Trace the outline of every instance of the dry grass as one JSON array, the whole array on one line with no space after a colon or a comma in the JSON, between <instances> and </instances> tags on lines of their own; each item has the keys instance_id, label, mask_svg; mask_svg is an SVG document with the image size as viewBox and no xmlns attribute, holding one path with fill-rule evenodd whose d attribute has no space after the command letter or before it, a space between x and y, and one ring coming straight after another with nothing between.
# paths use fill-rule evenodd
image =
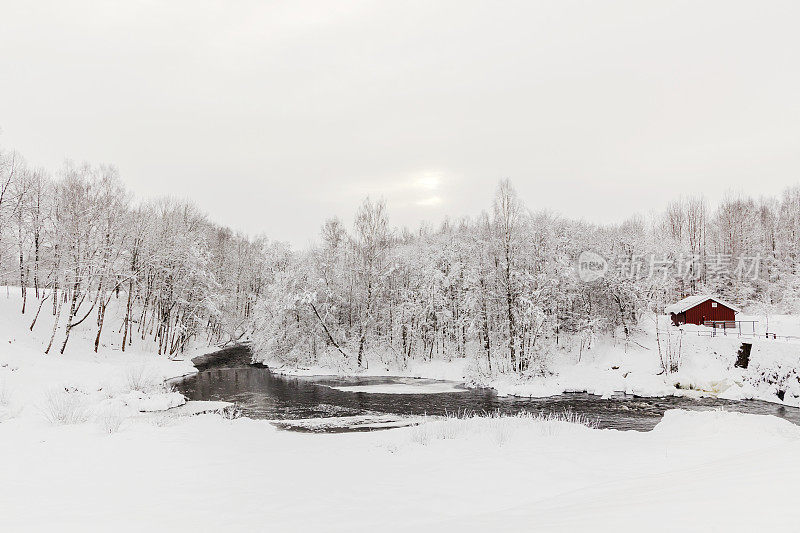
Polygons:
<instances>
[{"instance_id":1,"label":"dry grass","mask_svg":"<svg viewBox=\"0 0 800 533\"><path fill-rule=\"evenodd\" d=\"M51 424L58 425L77 424L85 422L89 419L89 412L87 399L85 393L76 389L60 387L60 388L51 389L46 393L43 405L41 407L42 414Z\"/></svg>"},{"instance_id":2,"label":"dry grass","mask_svg":"<svg viewBox=\"0 0 800 533\"><path fill-rule=\"evenodd\" d=\"M13 418L16 416L18 410L12 409L11 400L12 395L11 390L7 383L4 379L0 378L0 422Z\"/></svg>"},{"instance_id":3,"label":"dry grass","mask_svg":"<svg viewBox=\"0 0 800 533\"><path fill-rule=\"evenodd\" d=\"M473 436L479 436L488 437L501 446L505 445L520 430L533 427L543 436L553 436L572 425L579 425L593 428L597 428L597 423L580 414L569 411L561 413L537 414L531 413L505 414L497 412L486 415L464 415L456 414L434 419L429 419L412 429L411 436L411 441L425 446L435 440L450 440Z\"/></svg>"},{"instance_id":4,"label":"dry grass","mask_svg":"<svg viewBox=\"0 0 800 533\"><path fill-rule=\"evenodd\" d=\"M105 433L112 434L117 433L127 418L127 416L123 408L118 405L112 405L100 411L95 417L95 421Z\"/></svg>"},{"instance_id":5,"label":"dry grass","mask_svg":"<svg viewBox=\"0 0 800 533\"><path fill-rule=\"evenodd\" d=\"M153 426L158 427L169 427L173 426L180 417L166 412L159 412L154 416L146 418L147 422Z\"/></svg>"},{"instance_id":6,"label":"dry grass","mask_svg":"<svg viewBox=\"0 0 800 533\"><path fill-rule=\"evenodd\" d=\"M235 404L226 406L219 411L218 412L221 417L227 420L234 420L242 417L243 413L241 409Z\"/></svg>"},{"instance_id":7,"label":"dry grass","mask_svg":"<svg viewBox=\"0 0 800 533\"><path fill-rule=\"evenodd\" d=\"M145 365L130 365L125 368L124 379L124 385L128 391L139 391L145 393L165 392L166 387L163 381L152 368Z\"/></svg>"},{"instance_id":8,"label":"dry grass","mask_svg":"<svg viewBox=\"0 0 800 533\"><path fill-rule=\"evenodd\" d=\"M129 392L136 390L143 392L151 392L161 385L161 380L155 374L151 368L145 365L131 365L125 368L124 383Z\"/></svg>"},{"instance_id":9,"label":"dry grass","mask_svg":"<svg viewBox=\"0 0 800 533\"><path fill-rule=\"evenodd\" d=\"M0 408L5 408L9 406L11 399L11 393L10 388L5 380L5 379L0 378Z\"/></svg>"}]
</instances>

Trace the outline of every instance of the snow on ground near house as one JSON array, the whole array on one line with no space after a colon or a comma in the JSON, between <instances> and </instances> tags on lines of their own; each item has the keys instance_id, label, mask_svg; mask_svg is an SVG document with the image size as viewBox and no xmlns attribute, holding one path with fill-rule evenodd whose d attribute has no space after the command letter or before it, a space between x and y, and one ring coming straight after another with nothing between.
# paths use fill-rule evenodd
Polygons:
<instances>
[{"instance_id":1,"label":"snow on ground near house","mask_svg":"<svg viewBox=\"0 0 800 533\"><path fill-rule=\"evenodd\" d=\"M107 435L93 423L54 427L34 418L19 418L0 424L0 460L4 463L0 495L3 529L10 531L54 530L65 531L387 531L524 531L672 531L677 530L756 531L792 529L800 518L792 488L800 475L800 428L777 418L733 413L670 411L654 431L646 433L597 430L574 424L526 419L431 420L422 426L369 433L313 435L280 431L264 421L205 415L172 420L167 425L129 419L116 434Z\"/></svg>"},{"instance_id":2,"label":"snow on ground near house","mask_svg":"<svg viewBox=\"0 0 800 533\"><path fill-rule=\"evenodd\" d=\"M800 342L728 335L709 336L710 329L699 326L669 327L667 317L661 316L661 351L666 351L667 342L680 354L679 372L666 374L662 371L654 325L644 324L645 330L628 343L621 339L600 339L592 350L584 351L578 360L574 352L564 351L551 354L549 359L553 375L542 378L522 379L508 376L493 380L490 384L502 394L525 396L544 396L574 391L583 391L604 396L619 392L647 396L686 395L715 395L729 399L758 399L795 406L800 405L800 381L791 377L792 370L800 368ZM752 344L749 368L745 369L735 367L739 350L744 342ZM782 317L788 328L799 317ZM786 392L783 401L776 395L780 389Z\"/></svg>"},{"instance_id":3,"label":"snow on ground near house","mask_svg":"<svg viewBox=\"0 0 800 533\"><path fill-rule=\"evenodd\" d=\"M756 323L754 328L757 335L762 336L767 332L782 336L791 336L800 337L800 315L767 315L745 314L737 314L736 321L755 321ZM753 329L753 325L744 323L741 326L742 332L750 333Z\"/></svg>"}]
</instances>

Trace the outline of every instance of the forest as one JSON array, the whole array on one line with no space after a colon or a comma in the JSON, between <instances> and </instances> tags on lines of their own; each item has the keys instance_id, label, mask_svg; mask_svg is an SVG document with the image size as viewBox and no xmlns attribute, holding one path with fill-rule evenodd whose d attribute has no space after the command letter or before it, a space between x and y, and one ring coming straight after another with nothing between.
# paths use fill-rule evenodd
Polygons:
<instances>
[{"instance_id":1,"label":"forest","mask_svg":"<svg viewBox=\"0 0 800 533\"><path fill-rule=\"evenodd\" d=\"M137 340L152 342L159 354L174 355L194 340L211 343L240 338L242 329L266 283L267 261L281 245L260 239L252 239L215 224L191 202L165 198L146 202L135 202L114 167L65 164L56 176L49 176L42 170L29 167L18 154L5 152L0 155L0 277L7 290L22 291L21 313L31 315L30 329L34 328L41 313L52 313L61 329L54 326L46 352L67 350L71 330L85 321L96 324L95 352L103 335L118 336L122 350ZM111 300L116 298L124 311L120 331L104 331L104 316Z\"/></svg>"},{"instance_id":2,"label":"forest","mask_svg":"<svg viewBox=\"0 0 800 533\"><path fill-rule=\"evenodd\" d=\"M731 192L713 204L701 196L680 196L655 213L635 214L620 224L598 224L565 218L517 194L510 179L500 180L486 210L473 216L398 228L391 225L390 206L380 199L364 198L350 222L332 216L323 224L315 244L301 251L263 236L252 237L213 222L192 202L167 198L137 202L113 166L66 163L54 176L27 163L18 152L0 151L0 282L7 291L21 291L21 313L29 316L32 330L43 312L56 316L46 353L64 353L73 328L89 320L96 329L95 350L105 336L116 336L122 349L134 342L151 342L159 354L173 356L194 342L220 344L251 340L259 359L294 365L322 364L358 369L376 361L402 368L410 361L473 356L488 373L546 373L545 355L560 345L588 349L599 335L632 336L645 316L688 294L713 293L759 313L800 313L800 187L789 188L777 197L753 198ZM580 254L590 250L609 262L602 276L587 282L576 273ZM109 330L104 319L112 298L124 312Z\"/></svg>"}]
</instances>

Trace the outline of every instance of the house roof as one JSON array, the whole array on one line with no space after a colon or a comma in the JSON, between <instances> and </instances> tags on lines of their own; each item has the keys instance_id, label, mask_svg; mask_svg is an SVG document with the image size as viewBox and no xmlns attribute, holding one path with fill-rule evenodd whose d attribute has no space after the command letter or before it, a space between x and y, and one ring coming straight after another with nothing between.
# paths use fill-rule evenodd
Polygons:
<instances>
[{"instance_id":1,"label":"house roof","mask_svg":"<svg viewBox=\"0 0 800 533\"><path fill-rule=\"evenodd\" d=\"M683 299L666 307L664 312L678 314L694 307L708 300L712 300L729 308L736 312L740 312L741 310L732 304L713 295L695 295Z\"/></svg>"}]
</instances>

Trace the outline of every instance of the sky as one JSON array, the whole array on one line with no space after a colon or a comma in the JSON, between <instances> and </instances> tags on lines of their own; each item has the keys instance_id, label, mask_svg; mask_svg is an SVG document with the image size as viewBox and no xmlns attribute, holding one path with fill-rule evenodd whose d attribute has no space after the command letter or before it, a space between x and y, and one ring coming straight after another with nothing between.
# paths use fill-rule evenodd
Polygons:
<instances>
[{"instance_id":1,"label":"sky","mask_svg":"<svg viewBox=\"0 0 800 533\"><path fill-rule=\"evenodd\" d=\"M435 223L489 209L499 179L510 178L527 206L599 223L619 222L635 212L653 212L680 195L703 194L713 202L729 190L755 195L774 195L800 179L800 1L523 1L288 2L191 0L106 2L0 0L0 148L18 150L30 163L57 172L65 160L116 164L126 184L140 199L166 195L192 199L217 222L302 247L318 239L320 224L334 214L349 225L364 196L385 198L392 225L415 227L422 219Z\"/></svg>"}]
</instances>

